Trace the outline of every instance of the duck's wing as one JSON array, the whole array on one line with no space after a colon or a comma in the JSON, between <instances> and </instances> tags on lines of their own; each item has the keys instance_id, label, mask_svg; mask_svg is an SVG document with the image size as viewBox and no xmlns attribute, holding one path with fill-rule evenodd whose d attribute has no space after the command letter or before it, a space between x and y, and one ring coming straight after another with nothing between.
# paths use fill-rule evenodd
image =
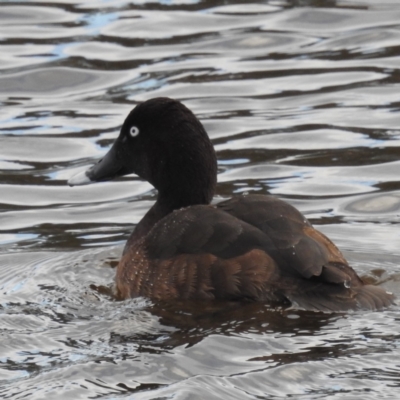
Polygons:
<instances>
[{"instance_id":1,"label":"duck's wing","mask_svg":"<svg viewBox=\"0 0 400 400\"><path fill-rule=\"evenodd\" d=\"M238 196L226 201L217 204L217 208L259 229L268 237L275 247L273 251L273 257L278 260L295 274L307 279L318 277L328 283L362 282L351 268L340 268L341 265L348 266L347 262L337 247L324 235L313 227L305 217L295 208L289 204L273 196L259 195L249 195L247 196Z\"/></svg>"},{"instance_id":2,"label":"duck's wing","mask_svg":"<svg viewBox=\"0 0 400 400\"><path fill-rule=\"evenodd\" d=\"M272 242L276 248L271 254L279 263L280 269L284 271L285 276L298 273L302 279L297 281L298 285L286 286L285 294L289 299L307 309L332 310L343 310L359 308L366 309L380 309L393 303L394 297L382 288L364 284L357 274L349 265L340 251L329 238L314 228L306 218L295 208L289 204L273 196L257 195L235 197L217 204L217 208L261 230Z\"/></svg>"}]
</instances>

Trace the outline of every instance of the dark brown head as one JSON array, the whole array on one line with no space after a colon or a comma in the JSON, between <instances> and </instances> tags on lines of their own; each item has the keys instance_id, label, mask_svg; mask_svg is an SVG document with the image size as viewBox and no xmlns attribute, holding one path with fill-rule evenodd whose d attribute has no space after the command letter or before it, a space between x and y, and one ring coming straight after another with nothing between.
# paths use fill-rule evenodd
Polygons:
<instances>
[{"instance_id":1,"label":"dark brown head","mask_svg":"<svg viewBox=\"0 0 400 400\"><path fill-rule=\"evenodd\" d=\"M110 150L102 160L85 172L74 177L68 182L71 186L109 180L119 176L134 173L151 183L159 192L159 199L172 208L177 208L195 204L206 204L211 201L216 185L217 166L215 152L206 132L200 122L190 110L181 103L175 100L167 98L154 98L138 105L129 114L123 124L119 136Z\"/></svg>"}]
</instances>

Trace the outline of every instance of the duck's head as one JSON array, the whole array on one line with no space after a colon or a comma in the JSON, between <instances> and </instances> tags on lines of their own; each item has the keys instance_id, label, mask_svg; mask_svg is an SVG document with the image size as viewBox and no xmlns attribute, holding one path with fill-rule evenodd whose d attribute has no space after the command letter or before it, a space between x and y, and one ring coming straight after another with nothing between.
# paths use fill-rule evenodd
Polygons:
<instances>
[{"instance_id":1,"label":"duck's head","mask_svg":"<svg viewBox=\"0 0 400 400\"><path fill-rule=\"evenodd\" d=\"M191 111L180 102L169 98L155 98L137 105L129 114L122 125L119 136L107 154L95 165L71 178L68 182L70 186L81 185L110 180L123 175L134 173L151 183L159 192L159 198L174 208L195 204L206 204L211 201L216 184L217 166L215 152L206 132L201 123Z\"/></svg>"}]
</instances>

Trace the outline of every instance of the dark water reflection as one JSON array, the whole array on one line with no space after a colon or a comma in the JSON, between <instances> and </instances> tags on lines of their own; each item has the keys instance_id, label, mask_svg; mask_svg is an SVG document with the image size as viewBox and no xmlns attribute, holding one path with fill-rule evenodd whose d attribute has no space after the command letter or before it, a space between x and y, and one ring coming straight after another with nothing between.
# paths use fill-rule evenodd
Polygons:
<instances>
[{"instance_id":1,"label":"dark water reflection","mask_svg":"<svg viewBox=\"0 0 400 400\"><path fill-rule=\"evenodd\" d=\"M400 395L400 315L398 306L380 313L325 314L293 310L272 310L261 304L153 304L141 298L117 303L107 294L124 241L157 196L150 185L133 176L95 186L68 188L66 179L107 152L127 112L138 102L156 96L171 96L180 99L200 117L216 146L219 162L218 199L242 192L274 193L300 208L315 225L335 241L361 276L400 295L400 113L400 5L397 0L198 1L194 0L133 1L119 0L60 0L56 2L10 1L0 3L0 369L0 397L17 399L126 398L136 399L398 399Z\"/></svg>"}]
</instances>

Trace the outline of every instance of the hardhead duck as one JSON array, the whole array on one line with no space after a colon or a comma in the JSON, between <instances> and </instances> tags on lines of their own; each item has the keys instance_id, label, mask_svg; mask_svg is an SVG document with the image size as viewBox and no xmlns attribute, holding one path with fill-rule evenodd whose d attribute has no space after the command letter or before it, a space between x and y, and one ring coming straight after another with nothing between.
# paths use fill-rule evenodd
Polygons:
<instances>
[{"instance_id":1,"label":"hardhead duck","mask_svg":"<svg viewBox=\"0 0 400 400\"><path fill-rule=\"evenodd\" d=\"M157 200L138 224L128 240L116 271L116 286L122 298L143 296L156 300L211 300L215 299L261 301L285 305L292 305L311 310L342 311L357 309L377 310L390 305L393 301L393 296L380 287L365 284L351 267L336 246L323 234L314 228L298 210L284 201L269 195L240 195L210 206L217 182L217 162L214 149L202 124L188 108L178 101L167 98L155 98L137 105L129 114L123 124L117 139L105 157L85 172L73 177L69 182L71 186L108 180L127 174L134 173L154 186L158 192Z\"/></svg>"}]
</instances>

